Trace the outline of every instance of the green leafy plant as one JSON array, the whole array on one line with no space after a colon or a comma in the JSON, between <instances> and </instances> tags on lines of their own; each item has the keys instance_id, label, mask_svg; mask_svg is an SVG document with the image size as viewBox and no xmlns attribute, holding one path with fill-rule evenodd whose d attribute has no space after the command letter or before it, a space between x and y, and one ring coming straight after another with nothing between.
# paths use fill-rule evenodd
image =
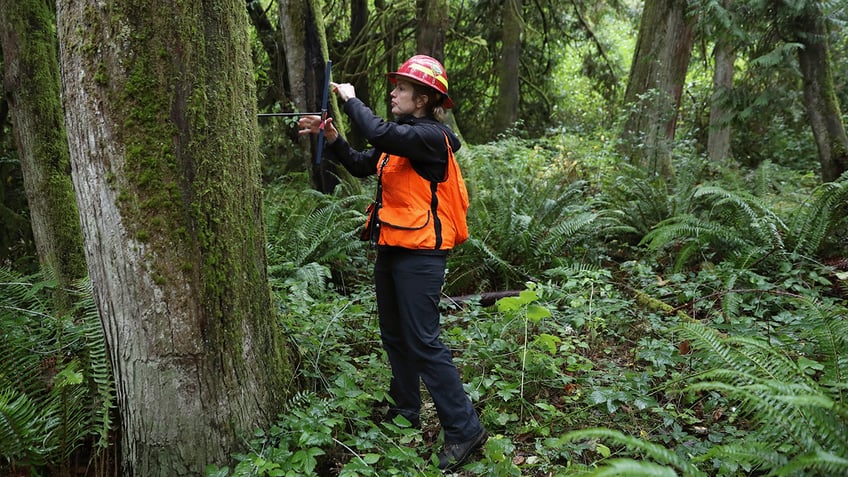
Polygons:
<instances>
[{"instance_id":1,"label":"green leafy plant","mask_svg":"<svg viewBox=\"0 0 848 477\"><path fill-rule=\"evenodd\" d=\"M56 316L51 313L50 291L54 284L44 280L38 275L25 277L5 269L0 269L0 354L4 358L4 366L0 372L0 458L13 468L62 467L73 453L88 442L97 453L110 445L111 415L115 402L111 373L100 323L89 285L83 282L73 292L77 298L77 306L72 316Z\"/></svg>"}]
</instances>

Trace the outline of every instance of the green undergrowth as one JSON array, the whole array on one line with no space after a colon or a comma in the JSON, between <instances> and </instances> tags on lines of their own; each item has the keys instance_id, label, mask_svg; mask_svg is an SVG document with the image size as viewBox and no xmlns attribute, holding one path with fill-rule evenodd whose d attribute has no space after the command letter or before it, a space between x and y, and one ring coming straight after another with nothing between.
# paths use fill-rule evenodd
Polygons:
<instances>
[{"instance_id":1,"label":"green undergrowth","mask_svg":"<svg viewBox=\"0 0 848 477\"><path fill-rule=\"evenodd\" d=\"M510 476L627 475L838 475L848 470L848 417L844 386L848 352L845 255L846 180L818 187L809 175L766 164L754 171L733 171L690 157L680 162L681 179L663 184L615 162L608 143L583 141L564 134L541 144L514 140L464 149L459 158L470 186L470 240L452 252L444 293L442 338L452 350L469 394L492 438L458 474ZM363 218L342 212L354 197L367 204L367 192L357 189L292 214L284 230L298 230L297 236L328 235L311 250L331 250L331 260L291 260L271 274L283 325L303 357L299 371L304 386L271 429L257 431L233 468L209 468L209 475L441 475L431 458L440 445L440 428L432 404L425 399L422 430L412 429L407 421L382 422L391 370L381 349L370 271L371 249L350 245ZM313 218L334 215L337 233L326 234ZM508 295L495 302L480 300L489 291Z\"/></svg>"},{"instance_id":2,"label":"green undergrowth","mask_svg":"<svg viewBox=\"0 0 848 477\"><path fill-rule=\"evenodd\" d=\"M809 175L767 164L750 171L719 168L695 156L679 158L677 181L660 182L616 162L608 144L562 134L540 143L512 140L464 149L460 157L470 188L470 239L451 253L444 292L442 339L452 349L467 391L492 437L457 474L506 476L637 475L784 476L848 474L848 408L846 404L848 365L848 178L819 186ZM402 419L383 421L391 372L380 343L371 272L374 251L357 239L371 191L369 182L345 184L331 195L313 193L304 178L294 176L266 188L268 274L279 323L300 357L296 371L299 386L272 426L247 436L229 466L206 468L209 476L442 476L433 459L442 438L436 413L425 393L421 430ZM19 373L0 373L0 463L18 470L57 465L85 444L102 451L108 443L114 397L90 293L80 291L79 318L54 318L49 306L49 281L3 271L0 297L3 355L15 359L12 370L30 370L23 382Z\"/></svg>"}]
</instances>

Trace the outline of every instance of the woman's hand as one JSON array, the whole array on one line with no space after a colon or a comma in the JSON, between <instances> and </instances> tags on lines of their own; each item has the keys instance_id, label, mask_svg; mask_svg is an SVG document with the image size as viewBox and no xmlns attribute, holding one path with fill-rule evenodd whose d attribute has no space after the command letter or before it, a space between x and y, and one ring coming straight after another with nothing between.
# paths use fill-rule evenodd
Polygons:
<instances>
[{"instance_id":1,"label":"woman's hand","mask_svg":"<svg viewBox=\"0 0 848 477\"><path fill-rule=\"evenodd\" d=\"M314 134L318 133L321 127L321 117L317 115L309 115L301 117L298 121L299 134L303 135L310 134ZM335 142L339 135L337 130L332 123L333 119L329 117L324 122L324 136L327 144L331 144Z\"/></svg>"},{"instance_id":2,"label":"woman's hand","mask_svg":"<svg viewBox=\"0 0 848 477\"><path fill-rule=\"evenodd\" d=\"M354 86L349 83L344 83L340 84L331 82L332 89L339 97L345 103L348 99L356 97L355 92Z\"/></svg>"}]
</instances>

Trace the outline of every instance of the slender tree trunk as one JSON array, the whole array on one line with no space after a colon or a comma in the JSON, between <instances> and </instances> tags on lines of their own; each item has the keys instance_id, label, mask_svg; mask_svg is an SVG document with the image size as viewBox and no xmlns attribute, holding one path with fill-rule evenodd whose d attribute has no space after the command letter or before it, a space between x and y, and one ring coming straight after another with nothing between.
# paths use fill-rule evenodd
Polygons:
<instances>
[{"instance_id":1,"label":"slender tree trunk","mask_svg":"<svg viewBox=\"0 0 848 477\"><path fill-rule=\"evenodd\" d=\"M714 91L711 100L707 151L709 159L718 163L724 163L731 155L731 140L730 111L726 105L726 96L733 90L733 83L735 54L727 42L719 41L716 45L714 59L713 87Z\"/></svg>"},{"instance_id":2,"label":"slender tree trunk","mask_svg":"<svg viewBox=\"0 0 848 477\"><path fill-rule=\"evenodd\" d=\"M848 142L840 108L836 95L831 70L827 28L821 11L816 2L808 2L807 10L797 19L795 31L799 32L798 41L805 46L797 51L803 79L804 99L810 123L817 146L823 182L836 181L848 168Z\"/></svg>"},{"instance_id":3,"label":"slender tree trunk","mask_svg":"<svg viewBox=\"0 0 848 477\"><path fill-rule=\"evenodd\" d=\"M450 5L448 0L417 0L416 7L416 53L430 56L441 62L447 70L449 81L450 79L449 62L445 55L446 34L450 20ZM452 110L446 110L443 120L445 124L449 126L456 135L461 138L461 133ZM450 93L450 82L449 84L449 95Z\"/></svg>"},{"instance_id":4,"label":"slender tree trunk","mask_svg":"<svg viewBox=\"0 0 848 477\"><path fill-rule=\"evenodd\" d=\"M283 41L288 70L288 76L291 89L291 97L297 109L301 111L320 111L325 81L326 62L329 60L322 14L318 0L279 0L280 29L283 33ZM315 164L317 142L311 137L303 137L301 141L304 146L311 143L311 153L303 155L306 169L311 171L314 188L323 192L330 192L338 183L336 172L327 161ZM334 107L333 111L339 110Z\"/></svg>"},{"instance_id":5,"label":"slender tree trunk","mask_svg":"<svg viewBox=\"0 0 848 477\"><path fill-rule=\"evenodd\" d=\"M247 433L271 425L291 388L292 373L287 346L275 321L267 279L253 69L249 50L247 17L243 3L232 0L64 0L58 3L58 26L65 112L72 168L90 274L114 370L122 428L122 476L203 475L206 464L227 464Z\"/></svg>"},{"instance_id":6,"label":"slender tree trunk","mask_svg":"<svg viewBox=\"0 0 848 477\"><path fill-rule=\"evenodd\" d=\"M59 285L55 297L58 309L70 309L71 299L65 291L70 283L87 276L81 229L70 172L70 162L62 112L57 46L54 27L55 15L48 3L41 0L0 0L0 41L2 45L4 70L4 90L9 104L31 217L32 230L41 265L57 279Z\"/></svg>"},{"instance_id":7,"label":"slender tree trunk","mask_svg":"<svg viewBox=\"0 0 848 477\"><path fill-rule=\"evenodd\" d=\"M629 109L622 135L623 153L629 156L631 161L666 179L672 178L674 174L671 158L671 151L676 125L677 114L693 45L693 31L687 15L687 2L683 0L647 0L644 5L638 37L625 96L625 103Z\"/></svg>"},{"instance_id":8,"label":"slender tree trunk","mask_svg":"<svg viewBox=\"0 0 848 477\"><path fill-rule=\"evenodd\" d=\"M271 78L273 86L266 97L260 99L260 108L277 103L287 108L288 100L286 81L286 60L280 33L276 29L267 15L265 9L259 0L246 0L246 8L257 35L269 60L270 68L268 73Z\"/></svg>"},{"instance_id":9,"label":"slender tree trunk","mask_svg":"<svg viewBox=\"0 0 848 477\"><path fill-rule=\"evenodd\" d=\"M498 73L498 95L495 106L494 133L501 133L514 126L519 118L518 113L520 94L520 62L522 26L523 22L523 6L521 0L507 0L504 5L502 30L503 34L502 51L497 67Z\"/></svg>"},{"instance_id":10,"label":"slender tree trunk","mask_svg":"<svg viewBox=\"0 0 848 477\"><path fill-rule=\"evenodd\" d=\"M386 22L387 24L383 33L383 41L385 52L384 68L386 72L395 71L399 65L397 51L399 40L397 21L386 14L388 18ZM383 16L390 7L387 0L374 0L375 9ZM387 115L391 113L391 99L387 93L383 98L384 108Z\"/></svg>"},{"instance_id":11,"label":"slender tree trunk","mask_svg":"<svg viewBox=\"0 0 848 477\"><path fill-rule=\"evenodd\" d=\"M446 32L448 27L450 7L447 0L416 0L416 39L417 53L429 55L443 63L445 59L445 50Z\"/></svg>"},{"instance_id":12,"label":"slender tree trunk","mask_svg":"<svg viewBox=\"0 0 848 477\"><path fill-rule=\"evenodd\" d=\"M351 0L351 20L349 45L354 53L346 54L344 59L349 68L348 72L354 75L350 81L354 86L357 96L366 104L371 104L370 91L370 84L367 66L369 62L368 56L364 49L358 47L364 43L369 33L367 29L370 14L368 0ZM357 125L351 123L347 126L349 131L345 138L355 149L363 149L367 146L368 142L363 136Z\"/></svg>"}]
</instances>

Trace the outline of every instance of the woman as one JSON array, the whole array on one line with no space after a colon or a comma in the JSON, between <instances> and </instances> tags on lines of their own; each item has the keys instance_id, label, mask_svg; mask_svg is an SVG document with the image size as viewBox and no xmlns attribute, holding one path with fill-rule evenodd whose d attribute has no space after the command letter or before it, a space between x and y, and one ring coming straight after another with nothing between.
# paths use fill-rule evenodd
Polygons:
<instances>
[{"instance_id":1,"label":"woman","mask_svg":"<svg viewBox=\"0 0 848 477\"><path fill-rule=\"evenodd\" d=\"M444 448L438 454L439 468L449 470L459 467L470 454L487 440L488 436L464 390L450 351L439 339L439 304L448 251L467 238L465 215L468 203L464 182L453 155L461 146L454 133L436 119L454 104L448 94L447 76L442 65L430 56L416 55L405 62L396 72L388 73L388 78L395 86L391 94L391 111L397 121L389 123L378 116L355 96L353 85L331 83L334 91L344 103L343 109L374 148L362 151L354 150L339 134L329 118L323 124L330 158L342 164L356 177L378 176L376 199L369 209L369 217L362 237L376 245L375 283L381 338L389 359L393 374L389 393L394 402L389 417L401 415L420 428L420 379L424 383L434 402L444 433ZM322 125L318 115L299 119L300 134L316 133Z\"/></svg>"}]
</instances>

